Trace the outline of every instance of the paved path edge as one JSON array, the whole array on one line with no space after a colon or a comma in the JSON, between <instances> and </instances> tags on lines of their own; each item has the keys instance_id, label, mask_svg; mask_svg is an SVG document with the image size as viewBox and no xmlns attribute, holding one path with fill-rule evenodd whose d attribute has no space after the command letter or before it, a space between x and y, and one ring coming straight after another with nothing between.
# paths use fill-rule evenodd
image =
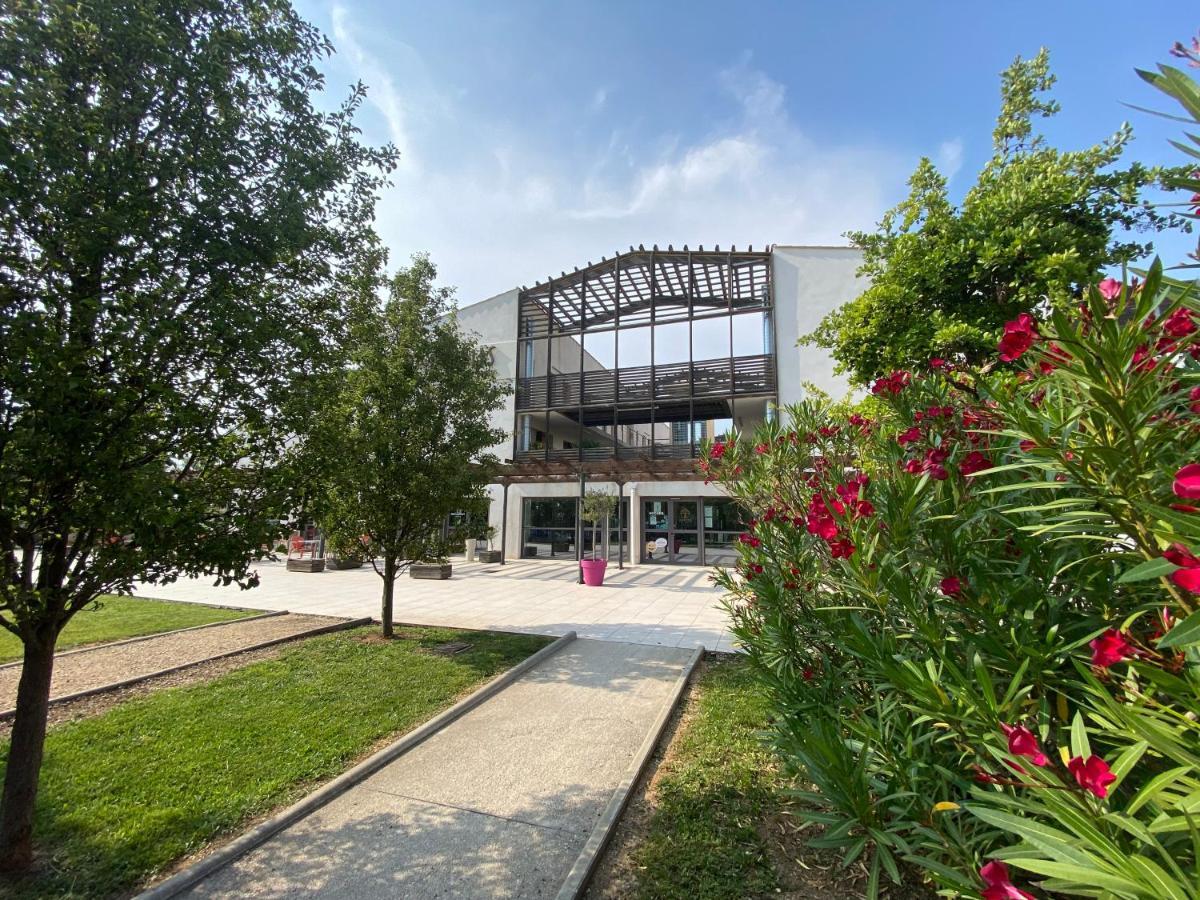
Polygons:
<instances>
[{"instance_id":1,"label":"paved path edge","mask_svg":"<svg viewBox=\"0 0 1200 900\"><path fill-rule=\"evenodd\" d=\"M217 621L161 632L152 633L114 641L92 644L55 653L56 660L62 657L115 647L161 637L231 624L251 621L288 614L286 610L269 611L237 619ZM0 670L23 665L23 659L0 664ZM233 607L219 607L223 609L237 609Z\"/></svg>"},{"instance_id":2,"label":"paved path edge","mask_svg":"<svg viewBox=\"0 0 1200 900\"><path fill-rule=\"evenodd\" d=\"M287 642L367 625L373 621L369 616L357 619L346 620L223 652L215 655L80 691L50 698L48 705L54 706L94 695L119 689L210 662L223 659L243 653L264 649ZM0 711L0 723L15 717L16 708ZM234 620L234 622L216 623L225 625L238 623L246 620ZM114 645L103 645L92 649L106 649Z\"/></svg>"},{"instance_id":3,"label":"paved path edge","mask_svg":"<svg viewBox=\"0 0 1200 900\"><path fill-rule=\"evenodd\" d=\"M698 646L679 675L671 692L662 707L645 740L629 766L624 777L615 790L611 799L590 833L580 853L557 894L557 900L576 900L583 892L629 800L640 777L657 746L695 668L706 652L704 646Z\"/></svg>"},{"instance_id":4,"label":"paved path edge","mask_svg":"<svg viewBox=\"0 0 1200 900\"><path fill-rule=\"evenodd\" d=\"M296 803L159 884L137 895L133 900L166 900L177 895L265 842L274 835L314 812L485 701L540 663L560 650L576 638L576 632L570 631L488 682L466 697L357 765L338 776Z\"/></svg>"}]
</instances>

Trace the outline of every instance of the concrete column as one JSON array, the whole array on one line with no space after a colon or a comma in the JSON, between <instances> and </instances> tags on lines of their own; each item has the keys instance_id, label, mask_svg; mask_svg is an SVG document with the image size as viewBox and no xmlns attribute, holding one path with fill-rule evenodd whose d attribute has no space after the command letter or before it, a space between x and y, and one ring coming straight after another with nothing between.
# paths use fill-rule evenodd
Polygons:
<instances>
[{"instance_id":1,"label":"concrete column","mask_svg":"<svg viewBox=\"0 0 1200 900\"><path fill-rule=\"evenodd\" d=\"M643 519L641 514L639 490L641 485L637 482L627 482L626 487L626 492L629 498L629 510L630 518L628 527L629 539L629 557L627 561L627 566L636 566L641 564L641 559L644 547Z\"/></svg>"},{"instance_id":2,"label":"concrete column","mask_svg":"<svg viewBox=\"0 0 1200 900\"><path fill-rule=\"evenodd\" d=\"M510 485L509 491L507 517L507 533L504 551L506 561L517 560L521 559L521 519L523 508L523 490L520 484Z\"/></svg>"}]
</instances>

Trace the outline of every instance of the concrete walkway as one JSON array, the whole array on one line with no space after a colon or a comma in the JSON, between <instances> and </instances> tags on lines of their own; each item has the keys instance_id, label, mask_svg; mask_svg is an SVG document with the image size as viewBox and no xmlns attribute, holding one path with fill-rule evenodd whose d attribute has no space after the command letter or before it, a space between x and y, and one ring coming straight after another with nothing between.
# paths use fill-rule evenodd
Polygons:
<instances>
[{"instance_id":1,"label":"concrete walkway","mask_svg":"<svg viewBox=\"0 0 1200 900\"><path fill-rule=\"evenodd\" d=\"M735 651L726 612L718 604L724 593L710 582L711 569L699 567L642 565L621 570L610 564L603 587L589 587L577 584L577 566L571 561L514 560L503 566L453 560L453 577L445 581L411 579L406 575L397 580L394 615L398 622L478 629L495 629L560 636L573 629L582 638L678 647L702 646L717 651ZM288 572L281 562L256 563L261 580L258 588L214 587L211 580L183 579L171 585L138 586L138 595L179 601L202 602L350 618L380 615L381 580L369 565L359 569L313 573Z\"/></svg>"},{"instance_id":2,"label":"concrete walkway","mask_svg":"<svg viewBox=\"0 0 1200 900\"><path fill-rule=\"evenodd\" d=\"M692 651L577 639L546 659L503 690L364 781L179 896L198 898L271 898L332 897L365 900L388 898L554 898L593 828L666 704L674 703L676 682Z\"/></svg>"}]
</instances>

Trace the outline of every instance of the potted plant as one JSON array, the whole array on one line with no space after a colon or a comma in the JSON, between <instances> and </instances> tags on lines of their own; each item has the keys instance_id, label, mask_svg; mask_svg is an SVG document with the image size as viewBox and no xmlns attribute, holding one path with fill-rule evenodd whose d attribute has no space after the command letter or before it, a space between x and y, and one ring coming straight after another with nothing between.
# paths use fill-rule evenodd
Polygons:
<instances>
[{"instance_id":1,"label":"potted plant","mask_svg":"<svg viewBox=\"0 0 1200 900\"><path fill-rule=\"evenodd\" d=\"M356 535L352 536L334 533L329 536L328 543L329 554L328 559L330 567L336 570L359 568L363 566L365 558L365 548L368 541L365 537Z\"/></svg>"},{"instance_id":2,"label":"potted plant","mask_svg":"<svg viewBox=\"0 0 1200 900\"><path fill-rule=\"evenodd\" d=\"M410 578L442 580L449 579L452 575L452 565L448 557L449 547L445 541L439 540L432 544L432 552L427 557L412 563L409 567Z\"/></svg>"},{"instance_id":3,"label":"potted plant","mask_svg":"<svg viewBox=\"0 0 1200 900\"><path fill-rule=\"evenodd\" d=\"M496 528L493 526L488 526L481 531L481 537L487 541L488 549L477 552L477 558L482 563L491 564L500 563L502 558L502 550L492 548L492 541L496 534Z\"/></svg>"},{"instance_id":4,"label":"potted plant","mask_svg":"<svg viewBox=\"0 0 1200 900\"><path fill-rule=\"evenodd\" d=\"M609 524L609 520L616 505L616 496L602 491L588 491L584 497L581 509L581 515L584 521L592 522L592 542L591 557L580 561L584 584L591 586L602 586L607 562L605 558L597 556L599 523L603 520L606 534Z\"/></svg>"}]
</instances>

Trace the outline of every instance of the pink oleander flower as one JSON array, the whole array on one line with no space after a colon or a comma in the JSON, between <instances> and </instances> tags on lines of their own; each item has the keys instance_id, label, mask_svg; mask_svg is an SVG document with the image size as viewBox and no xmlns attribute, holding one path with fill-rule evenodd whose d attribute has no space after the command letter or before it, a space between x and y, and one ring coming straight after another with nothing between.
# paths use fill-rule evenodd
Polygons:
<instances>
[{"instance_id":1,"label":"pink oleander flower","mask_svg":"<svg viewBox=\"0 0 1200 900\"><path fill-rule=\"evenodd\" d=\"M1036 326L1036 321L1027 313L1021 313L1017 319L1006 323L999 347L1001 360L1007 362L1015 361L1027 351L1039 337Z\"/></svg>"},{"instance_id":2,"label":"pink oleander flower","mask_svg":"<svg viewBox=\"0 0 1200 900\"><path fill-rule=\"evenodd\" d=\"M1178 586L1192 593L1200 594L1200 560L1181 544L1176 544L1163 553L1163 557L1173 564L1180 567L1170 574L1170 579Z\"/></svg>"},{"instance_id":3,"label":"pink oleander flower","mask_svg":"<svg viewBox=\"0 0 1200 900\"><path fill-rule=\"evenodd\" d=\"M1092 663L1099 668L1107 668L1135 655L1135 650L1120 631L1111 628L1088 643L1092 650Z\"/></svg>"},{"instance_id":4,"label":"pink oleander flower","mask_svg":"<svg viewBox=\"0 0 1200 900\"><path fill-rule=\"evenodd\" d=\"M1007 738L1009 753L1027 758L1036 766L1043 767L1048 764L1048 759L1041 749L1036 736L1027 727L1020 725L1014 727L1001 722L1001 727Z\"/></svg>"},{"instance_id":5,"label":"pink oleander flower","mask_svg":"<svg viewBox=\"0 0 1200 900\"><path fill-rule=\"evenodd\" d=\"M971 451L959 464L960 471L964 476L968 476L978 472L986 470L992 467L991 461L980 451Z\"/></svg>"},{"instance_id":6,"label":"pink oleander flower","mask_svg":"<svg viewBox=\"0 0 1200 900\"><path fill-rule=\"evenodd\" d=\"M1182 499L1200 499L1200 463L1191 463L1180 468L1175 474L1173 485L1173 492Z\"/></svg>"},{"instance_id":7,"label":"pink oleander flower","mask_svg":"<svg viewBox=\"0 0 1200 900\"><path fill-rule=\"evenodd\" d=\"M1116 279L1110 277L1102 280L1097 286L1098 290L1102 297L1111 302L1119 297L1123 287L1122 282Z\"/></svg>"},{"instance_id":8,"label":"pink oleander flower","mask_svg":"<svg viewBox=\"0 0 1200 900\"><path fill-rule=\"evenodd\" d=\"M1006 865L1002 861L994 860L981 867L980 876L986 886L981 895L984 900L1037 900L1033 895L1016 887L1011 883Z\"/></svg>"},{"instance_id":9,"label":"pink oleander flower","mask_svg":"<svg viewBox=\"0 0 1200 900\"><path fill-rule=\"evenodd\" d=\"M1080 786L1102 800L1108 796L1108 785L1116 780L1116 776L1112 774L1108 765L1103 759L1094 755L1086 757L1074 757L1068 763L1068 769Z\"/></svg>"},{"instance_id":10,"label":"pink oleander flower","mask_svg":"<svg viewBox=\"0 0 1200 900\"><path fill-rule=\"evenodd\" d=\"M962 582L957 576L947 576L941 580L939 587L942 594L951 597L958 596L962 591Z\"/></svg>"}]
</instances>

